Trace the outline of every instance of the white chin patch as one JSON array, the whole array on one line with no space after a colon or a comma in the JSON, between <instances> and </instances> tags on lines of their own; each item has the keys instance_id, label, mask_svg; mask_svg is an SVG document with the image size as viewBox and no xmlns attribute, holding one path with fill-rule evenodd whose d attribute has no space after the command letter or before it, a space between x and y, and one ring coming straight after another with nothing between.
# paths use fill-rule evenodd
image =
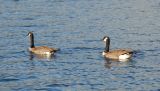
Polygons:
<instances>
[{"instance_id":1,"label":"white chin patch","mask_svg":"<svg viewBox=\"0 0 160 91\"><path fill-rule=\"evenodd\" d=\"M108 39L109 38L104 38L103 40L105 43Z\"/></svg>"}]
</instances>

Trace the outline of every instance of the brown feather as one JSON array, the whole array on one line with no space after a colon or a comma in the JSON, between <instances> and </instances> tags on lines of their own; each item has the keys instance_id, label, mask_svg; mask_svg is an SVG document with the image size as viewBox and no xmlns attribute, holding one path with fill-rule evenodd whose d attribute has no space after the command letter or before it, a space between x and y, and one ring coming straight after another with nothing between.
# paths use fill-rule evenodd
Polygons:
<instances>
[{"instance_id":1,"label":"brown feather","mask_svg":"<svg viewBox=\"0 0 160 91\"><path fill-rule=\"evenodd\" d=\"M38 54L44 55L45 54L50 55L59 50L60 49L50 48L46 46L41 46L35 47L34 44L34 36L32 32L29 32L28 35L30 39L30 46L29 51L33 53Z\"/></svg>"},{"instance_id":2,"label":"brown feather","mask_svg":"<svg viewBox=\"0 0 160 91\"><path fill-rule=\"evenodd\" d=\"M39 46L37 47L29 48L30 51L36 54L46 54L44 53L48 52L52 54L56 51L54 48L50 48L46 46Z\"/></svg>"},{"instance_id":3,"label":"brown feather","mask_svg":"<svg viewBox=\"0 0 160 91\"><path fill-rule=\"evenodd\" d=\"M107 58L112 59L117 59L115 60L120 59L129 59L132 55L133 51L130 49L124 49L110 50L112 51L109 50L110 42L110 38L107 36L106 35L103 39L103 40L106 44L105 51L101 54Z\"/></svg>"},{"instance_id":4,"label":"brown feather","mask_svg":"<svg viewBox=\"0 0 160 91\"><path fill-rule=\"evenodd\" d=\"M115 50L112 50L106 53L105 56L108 58L115 59L119 59L119 56L125 54L132 54L132 50L130 49L119 49Z\"/></svg>"}]
</instances>

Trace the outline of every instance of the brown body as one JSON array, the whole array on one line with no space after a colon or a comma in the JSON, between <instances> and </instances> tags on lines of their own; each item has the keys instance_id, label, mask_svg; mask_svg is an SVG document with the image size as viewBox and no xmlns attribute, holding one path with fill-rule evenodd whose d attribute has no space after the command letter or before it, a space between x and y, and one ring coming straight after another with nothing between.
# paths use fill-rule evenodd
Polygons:
<instances>
[{"instance_id":1,"label":"brown body","mask_svg":"<svg viewBox=\"0 0 160 91\"><path fill-rule=\"evenodd\" d=\"M54 54L55 51L56 53L57 49L46 47L48 46L39 46L37 47L29 48L29 51L33 52L31 53L40 54Z\"/></svg>"},{"instance_id":2,"label":"brown body","mask_svg":"<svg viewBox=\"0 0 160 91\"><path fill-rule=\"evenodd\" d=\"M59 49L51 48L50 48L46 46L37 46L39 47L34 46L34 36L32 32L30 32L28 33L30 40L30 44L29 51L35 54L47 55L51 55L55 53L53 52L55 52Z\"/></svg>"},{"instance_id":3,"label":"brown body","mask_svg":"<svg viewBox=\"0 0 160 91\"><path fill-rule=\"evenodd\" d=\"M106 36L103 38L103 40L106 44L105 51L101 54L107 58L112 59L119 60L119 61L123 59L128 59L132 57L133 51L130 49L124 49L110 50L112 51L109 50L110 42L110 38Z\"/></svg>"},{"instance_id":4,"label":"brown body","mask_svg":"<svg viewBox=\"0 0 160 91\"><path fill-rule=\"evenodd\" d=\"M131 57L133 52L131 51L133 50L127 49L118 49L116 50L112 50L108 52L105 52L103 55L108 58L113 59L119 59L120 56L125 54L128 55L129 59Z\"/></svg>"}]
</instances>

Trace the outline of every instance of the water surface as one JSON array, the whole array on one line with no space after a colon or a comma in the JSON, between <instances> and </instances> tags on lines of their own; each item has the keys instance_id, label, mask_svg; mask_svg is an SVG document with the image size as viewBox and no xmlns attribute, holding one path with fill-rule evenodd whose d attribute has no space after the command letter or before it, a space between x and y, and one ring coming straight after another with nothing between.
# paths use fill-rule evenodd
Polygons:
<instances>
[{"instance_id":1,"label":"water surface","mask_svg":"<svg viewBox=\"0 0 160 91\"><path fill-rule=\"evenodd\" d=\"M0 90L5 91L9 90L16 91L26 91L30 90L51 91L113 91L137 91L141 90L148 91L156 91L160 90L160 57L159 59L160 51L160 11L160 0L85 0L0 0L0 51ZM135 54L129 62L122 62L106 61L101 55L101 53L104 49L104 43L100 40L106 35L110 36L111 40L111 49L122 48L132 48L135 52ZM30 31L34 32L35 38L35 46L45 45L62 49L51 59L43 59L36 57L31 58L27 49L29 46L27 34Z\"/></svg>"}]
</instances>

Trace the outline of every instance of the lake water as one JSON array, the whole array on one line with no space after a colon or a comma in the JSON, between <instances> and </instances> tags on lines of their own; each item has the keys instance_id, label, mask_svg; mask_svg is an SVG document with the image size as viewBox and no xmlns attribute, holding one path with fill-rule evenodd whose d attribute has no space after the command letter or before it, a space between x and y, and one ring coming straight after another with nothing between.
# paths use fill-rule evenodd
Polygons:
<instances>
[{"instance_id":1,"label":"lake water","mask_svg":"<svg viewBox=\"0 0 160 91\"><path fill-rule=\"evenodd\" d=\"M26 91L30 90L47 91L160 91L160 17L160 0L0 0L0 91ZM105 46L101 39L106 35L111 38L111 49L124 48L132 48L135 52L135 53L131 60L127 62L106 61L101 54ZM61 49L52 59L40 58L35 56L31 57L27 49L29 45L28 37L26 36L29 31L34 32L35 38L35 45L39 46L44 45Z\"/></svg>"}]
</instances>

